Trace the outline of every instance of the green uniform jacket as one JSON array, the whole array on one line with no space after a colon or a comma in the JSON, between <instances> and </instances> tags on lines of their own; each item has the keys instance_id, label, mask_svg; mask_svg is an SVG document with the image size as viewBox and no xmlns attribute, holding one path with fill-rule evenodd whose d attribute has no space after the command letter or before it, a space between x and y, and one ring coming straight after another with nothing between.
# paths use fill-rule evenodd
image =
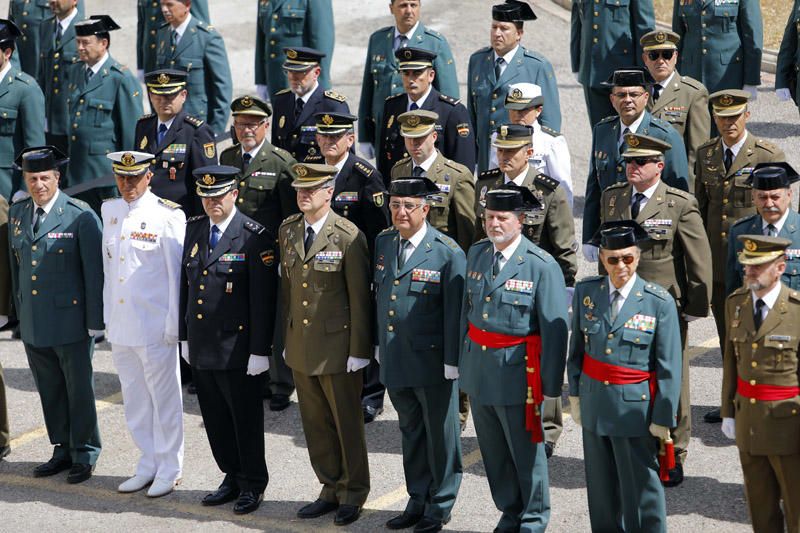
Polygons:
<instances>
[{"instance_id":1,"label":"green uniform jacket","mask_svg":"<svg viewBox=\"0 0 800 533\"><path fill-rule=\"evenodd\" d=\"M691 2L674 0L673 9L672 30L680 35L677 70L702 82L711 93L724 89L739 89L746 85L760 86L761 80L760 76L763 42L762 18L759 0L727 0L723 2L712 0L695 0Z\"/></svg>"},{"instance_id":2,"label":"green uniform jacket","mask_svg":"<svg viewBox=\"0 0 800 533\"><path fill-rule=\"evenodd\" d=\"M157 33L156 68L168 68L182 70L188 72L187 86L188 96L184 106L186 113L206 122L218 137L227 131L227 124L229 116L233 84L225 45L222 36L211 26L193 16L188 26L174 50L171 45L172 27L168 24L161 25Z\"/></svg>"},{"instance_id":3,"label":"green uniform jacket","mask_svg":"<svg viewBox=\"0 0 800 533\"><path fill-rule=\"evenodd\" d=\"M756 209L752 200L752 189L747 183L751 173L758 163L785 161L785 156L782 150L770 142L758 138L748 132L748 137L734 160L730 169L726 172L724 164L724 150L721 137L716 137L701 145L698 149L695 165L695 194L712 250L714 280L718 283L725 283L728 234L730 226L741 218L755 213Z\"/></svg>"},{"instance_id":4,"label":"green uniform jacket","mask_svg":"<svg viewBox=\"0 0 800 533\"><path fill-rule=\"evenodd\" d=\"M582 85L597 88L617 69L634 66L642 66L640 38L655 27L655 21L653 0L627 0L623 1L609 0L602 3L591 0L572 0L570 53L572 71L579 73L579 80Z\"/></svg>"},{"instance_id":5,"label":"green uniform jacket","mask_svg":"<svg viewBox=\"0 0 800 533\"><path fill-rule=\"evenodd\" d=\"M655 117L668 122L679 134L683 139L686 152L688 157L689 185L689 191L694 190L695 166L698 147L709 139L711 120L708 104L708 91L700 82L687 76L681 76L676 70L669 84L663 89L655 105L650 98L647 107L648 111Z\"/></svg>"},{"instance_id":6,"label":"green uniform jacket","mask_svg":"<svg viewBox=\"0 0 800 533\"><path fill-rule=\"evenodd\" d=\"M38 65L37 80L45 96L45 115L47 120L48 132L53 135L65 136L70 134L68 106L69 88L70 84L76 83L75 76L82 74L83 63L80 63L77 51L75 28L74 23L80 20L79 14L63 33L59 47L56 47L53 38L57 22L57 17L51 17L42 22L40 29L40 57Z\"/></svg>"},{"instance_id":7,"label":"green uniform jacket","mask_svg":"<svg viewBox=\"0 0 800 533\"><path fill-rule=\"evenodd\" d=\"M729 326L724 350L721 416L736 419L736 442L740 452L755 455L797 455L800 441L800 396L780 401L762 401L746 399L737 393L737 377L754 384L798 387L800 376L798 365L800 318L800 293L782 285L778 299L756 332L753 319L754 308L750 289L739 288L728 297L726 303L726 322Z\"/></svg>"},{"instance_id":8,"label":"green uniform jacket","mask_svg":"<svg viewBox=\"0 0 800 533\"><path fill-rule=\"evenodd\" d=\"M377 329L380 348L380 380L388 389L424 387L445 383L443 364L458 366L460 345L460 308L463 295L466 260L465 254L453 240L426 223L427 231L420 244L408 258L402 268L398 268L399 232L393 228L387 229L376 238L374 277L376 304Z\"/></svg>"},{"instance_id":9,"label":"green uniform jacket","mask_svg":"<svg viewBox=\"0 0 800 533\"><path fill-rule=\"evenodd\" d=\"M86 203L59 192L54 204L41 225L37 236L32 235L33 201L29 198L13 204L10 209L9 223L12 283L15 307L20 323L20 331L23 342L36 347L48 347L74 343L88 338L88 329L103 330L103 297L102 232L99 219Z\"/></svg>"},{"instance_id":10,"label":"green uniform jacket","mask_svg":"<svg viewBox=\"0 0 800 533\"><path fill-rule=\"evenodd\" d=\"M352 222L330 211L326 222L306 254L304 247L305 230L303 217L300 213L285 220L279 229L282 269L281 293L286 323L285 335L286 363L292 370L307 375L320 375L345 373L348 356L369 359L373 356L369 260L365 237Z\"/></svg>"},{"instance_id":11,"label":"green uniform jacket","mask_svg":"<svg viewBox=\"0 0 800 533\"><path fill-rule=\"evenodd\" d=\"M619 437L648 437L650 423L668 427L675 427L682 376L682 350L678 316L674 300L665 289L638 276L615 320L611 322L609 283L608 276L596 276L582 280L576 284L573 302L572 332L567 369L570 396L579 396L580 400L581 426L597 435ZM657 390L652 398L647 380L638 383L620 385L604 383L583 375L584 353L603 363L656 373Z\"/></svg>"},{"instance_id":12,"label":"green uniform jacket","mask_svg":"<svg viewBox=\"0 0 800 533\"><path fill-rule=\"evenodd\" d=\"M0 155L0 194L8 200L14 192L22 187L22 174L13 168L13 161L23 148L45 145L44 126L44 95L34 79L27 74L12 66L0 83Z\"/></svg>"},{"instance_id":13,"label":"green uniform jacket","mask_svg":"<svg viewBox=\"0 0 800 533\"><path fill-rule=\"evenodd\" d=\"M69 150L70 162L66 186L71 186L89 181L112 173L111 162L106 156L109 152L133 149L136 121L143 113L140 85L128 68L119 63L110 55L98 72L86 83L85 78L85 67L76 65L68 101L71 123Z\"/></svg>"},{"instance_id":14,"label":"green uniform jacket","mask_svg":"<svg viewBox=\"0 0 800 533\"><path fill-rule=\"evenodd\" d=\"M731 228L728 239L726 272L725 283L727 295L743 285L743 269L738 260L738 253L742 251L743 245L738 239L738 235L754 234L763 235L763 218L758 213L738 220ZM794 290L800 290L800 215L790 208L786 219L777 237L789 239L793 242L786 251L786 269L780 280L783 284Z\"/></svg>"},{"instance_id":15,"label":"green uniform jacket","mask_svg":"<svg viewBox=\"0 0 800 533\"><path fill-rule=\"evenodd\" d=\"M282 67L285 57L283 49L287 47L311 47L327 55L321 61L322 72L319 81L325 90L331 89L330 76L335 40L332 0L259 0L256 27L255 73L255 84L268 86L271 95L288 87L287 77Z\"/></svg>"},{"instance_id":16,"label":"green uniform jacket","mask_svg":"<svg viewBox=\"0 0 800 533\"><path fill-rule=\"evenodd\" d=\"M53 15L47 0L10 0L8 19L13 21L22 32L22 36L16 40L16 50L12 58L12 64L33 77L37 76L40 53L40 26L44 20ZM84 19L84 0L78 0L77 6L78 14L74 20L78 21ZM50 41L54 38L55 33L50 33Z\"/></svg>"},{"instance_id":17,"label":"green uniform jacket","mask_svg":"<svg viewBox=\"0 0 800 533\"><path fill-rule=\"evenodd\" d=\"M777 61L775 89L786 88L790 89L793 98L796 104L800 105L800 98L798 98L800 84L798 78L798 71L800 71L800 39L797 38L800 33L800 0L795 0L794 5L788 19L781 43Z\"/></svg>"},{"instance_id":18,"label":"green uniform jacket","mask_svg":"<svg viewBox=\"0 0 800 533\"><path fill-rule=\"evenodd\" d=\"M542 204L542 208L526 212L523 229L523 235L547 252L557 261L562 271L566 286L570 287L574 286L578 268L577 261L574 219L563 187L559 187L558 181L541 173L531 165L521 185L530 189ZM500 169L495 169L479 174L476 188L479 192L474 207L477 214L476 233L476 240L486 237L484 225L484 207L485 196L488 191L503 186L505 182L504 175Z\"/></svg>"},{"instance_id":19,"label":"green uniform jacket","mask_svg":"<svg viewBox=\"0 0 800 533\"><path fill-rule=\"evenodd\" d=\"M157 31L165 22L161 10L159 0L138 0L137 13L137 69L146 73L156 70L156 61ZM207 24L211 23L207 0L192 0L190 11L191 15L198 18Z\"/></svg>"},{"instance_id":20,"label":"green uniform jacket","mask_svg":"<svg viewBox=\"0 0 800 533\"><path fill-rule=\"evenodd\" d=\"M712 286L712 269L709 259L711 252L695 199L691 194L668 186L662 181L635 219L647 232L650 240L641 244L642 253L637 273L643 278L664 287L675 299L681 312L696 317L708 316ZM628 183L614 185L603 192L602 200L602 222L631 219L630 207L632 188Z\"/></svg>"},{"instance_id":21,"label":"green uniform jacket","mask_svg":"<svg viewBox=\"0 0 800 533\"><path fill-rule=\"evenodd\" d=\"M485 331L515 336L542 335L541 376L544 396L560 397L565 366L568 331L567 307L564 302L565 287L561 270L551 256L523 236L513 256L506 264L496 278L492 281L493 247L490 241L482 240L472 246L467 255L467 275L461 313L461 333L458 338L462 340L459 368L460 372L459 388L469 395L470 401L482 405L519 405L525 403L527 396L526 347L524 343L511 347L495 349L478 345L467 336L468 322Z\"/></svg>"},{"instance_id":22,"label":"green uniform jacket","mask_svg":"<svg viewBox=\"0 0 800 533\"><path fill-rule=\"evenodd\" d=\"M561 131L561 114L558 89L554 70L550 62L542 55L520 45L512 59L506 67L498 81L495 75L494 53L492 47L485 47L473 53L469 60L467 85L468 93L468 109L478 145L478 172L488 169L491 137L497 126L508 122L508 113L504 104L509 85L524 82L540 85L545 103L539 122L555 131Z\"/></svg>"},{"instance_id":23,"label":"green uniform jacket","mask_svg":"<svg viewBox=\"0 0 800 533\"><path fill-rule=\"evenodd\" d=\"M439 187L441 194L428 197L430 208L428 220L435 228L454 239L466 252L474 241L475 225L475 187L473 175L466 167L446 158L437 150L437 157L425 176L431 180ZM391 170L391 178L408 177L412 175L413 160L409 157L400 160Z\"/></svg>"},{"instance_id":24,"label":"green uniform jacket","mask_svg":"<svg viewBox=\"0 0 800 533\"><path fill-rule=\"evenodd\" d=\"M401 75L394 54L396 26L389 26L376 31L370 36L361 89L358 117L358 141L372 143L379 150L379 134L383 121L384 103L387 98L404 92ZM419 22L407 46L429 50L438 54L433 63L436 74L433 85L439 92L458 101L460 94L453 54L447 41L443 35Z\"/></svg>"}]
</instances>

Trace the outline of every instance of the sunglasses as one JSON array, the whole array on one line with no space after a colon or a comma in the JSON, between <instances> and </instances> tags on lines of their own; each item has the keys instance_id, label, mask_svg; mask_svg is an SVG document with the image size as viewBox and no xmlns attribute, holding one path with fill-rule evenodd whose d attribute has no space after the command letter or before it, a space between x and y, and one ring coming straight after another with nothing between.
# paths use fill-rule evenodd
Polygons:
<instances>
[{"instance_id":1,"label":"sunglasses","mask_svg":"<svg viewBox=\"0 0 800 533\"><path fill-rule=\"evenodd\" d=\"M644 166L652 162L658 162L658 160L644 157L638 157L634 158L628 158L627 160L630 164L630 162L634 162L637 166Z\"/></svg>"},{"instance_id":2,"label":"sunglasses","mask_svg":"<svg viewBox=\"0 0 800 533\"><path fill-rule=\"evenodd\" d=\"M611 265L617 265L621 261L626 265L630 265L634 262L635 258L633 255L626 255L622 256L611 256L606 258L606 261Z\"/></svg>"},{"instance_id":3,"label":"sunglasses","mask_svg":"<svg viewBox=\"0 0 800 533\"><path fill-rule=\"evenodd\" d=\"M671 60L675 54L675 50L658 50L654 51L649 51L648 56L651 61L656 61L660 57L667 61Z\"/></svg>"}]
</instances>

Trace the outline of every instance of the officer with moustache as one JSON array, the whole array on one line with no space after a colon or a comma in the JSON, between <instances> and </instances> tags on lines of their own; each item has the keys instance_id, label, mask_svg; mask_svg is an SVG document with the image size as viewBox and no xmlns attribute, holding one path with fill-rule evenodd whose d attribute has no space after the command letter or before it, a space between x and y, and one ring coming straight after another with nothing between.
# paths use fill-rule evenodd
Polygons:
<instances>
[{"instance_id":1,"label":"officer with moustache","mask_svg":"<svg viewBox=\"0 0 800 533\"><path fill-rule=\"evenodd\" d=\"M180 326L181 354L191 365L201 412L214 459L225 477L216 491L205 496L202 505L215 506L236 500L233 510L237 515L255 511L260 505L269 479L265 459L263 401L261 397L262 379L256 376L267 371L276 316L274 303L278 297L278 264L276 240L263 226L236 209L238 168L225 166L211 166L194 169L198 191L206 214L188 219L183 252L180 286Z\"/></svg>"}]
</instances>

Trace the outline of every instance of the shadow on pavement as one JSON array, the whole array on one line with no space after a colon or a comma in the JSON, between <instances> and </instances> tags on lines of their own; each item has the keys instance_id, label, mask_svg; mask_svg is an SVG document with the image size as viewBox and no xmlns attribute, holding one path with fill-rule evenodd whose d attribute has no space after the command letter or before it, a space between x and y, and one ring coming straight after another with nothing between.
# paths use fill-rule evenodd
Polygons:
<instances>
[{"instance_id":1,"label":"shadow on pavement","mask_svg":"<svg viewBox=\"0 0 800 533\"><path fill-rule=\"evenodd\" d=\"M690 367L715 368L722 368L722 358L719 349L711 349L711 350L690 360Z\"/></svg>"}]
</instances>

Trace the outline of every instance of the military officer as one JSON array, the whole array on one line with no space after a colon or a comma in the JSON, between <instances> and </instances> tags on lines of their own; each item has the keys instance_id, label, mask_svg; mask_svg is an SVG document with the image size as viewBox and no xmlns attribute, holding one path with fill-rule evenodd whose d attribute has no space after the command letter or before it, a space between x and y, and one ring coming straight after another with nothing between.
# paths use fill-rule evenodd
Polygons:
<instances>
[{"instance_id":1,"label":"military officer","mask_svg":"<svg viewBox=\"0 0 800 533\"><path fill-rule=\"evenodd\" d=\"M729 256L727 248L730 228L736 220L756 213L750 183L750 176L757 163L785 161L785 156L782 150L771 142L757 137L747 131L746 125L750 115L748 107L749 94L743 90L722 90L711 95L712 116L721 134L709 140L699 147L695 164L695 193L711 247L714 280L712 302L716 326L720 342L724 342L726 328L724 318L724 301L727 294L738 286L733 286L726 293L726 260ZM705 421L712 423L721 422L718 411L714 410L705 415Z\"/></svg>"},{"instance_id":2,"label":"military officer","mask_svg":"<svg viewBox=\"0 0 800 533\"><path fill-rule=\"evenodd\" d=\"M642 56L641 37L655 27L654 0L633 0L629 2L600 2L589 0L574 0L572 4L570 53L572 71L577 81L582 85L591 128L606 116L615 115L615 109L609 100L610 88L603 83L617 70L632 66L644 66Z\"/></svg>"},{"instance_id":3,"label":"military officer","mask_svg":"<svg viewBox=\"0 0 800 533\"><path fill-rule=\"evenodd\" d=\"M95 405L92 362L95 335L103 332L103 293L102 232L99 219L86 203L69 197L58 189L60 174L58 170L65 156L52 146L28 147L17 159L30 197L12 204L10 211L10 235L11 269L14 304L19 321L21 337L40 397L48 436L54 448L52 458L32 470L35 477L51 476L68 469L67 483L75 484L90 478L101 449Z\"/></svg>"},{"instance_id":4,"label":"military officer","mask_svg":"<svg viewBox=\"0 0 800 533\"><path fill-rule=\"evenodd\" d=\"M157 30L165 23L160 0L138 0L137 11L137 35L136 39L137 69L139 79L144 80L145 73L156 70L156 62ZM191 14L206 23L210 23L210 18L207 0L192 0L190 7Z\"/></svg>"},{"instance_id":5,"label":"military officer","mask_svg":"<svg viewBox=\"0 0 800 533\"><path fill-rule=\"evenodd\" d=\"M787 163L759 163L750 177L753 200L757 213L740 219L731 227L727 247L728 260L725 277L726 296L741 286L743 281L743 269L738 263L737 258L743 247L737 236L745 234L760 234L788 239L791 243L785 252L787 266L781 277L782 283L794 290L800 290L800 215L791 208L793 195L791 185L800 180L796 171Z\"/></svg>"},{"instance_id":6,"label":"military officer","mask_svg":"<svg viewBox=\"0 0 800 533\"><path fill-rule=\"evenodd\" d=\"M78 0L52 0L51 5L52 15L41 23L38 36L40 49L37 69L35 76L45 95L45 115L46 119L45 136L47 144L55 146L61 151L67 153L69 149L69 120L67 100L70 92L69 87L75 74L80 74L80 69L75 68L79 63L76 41L75 23L82 19L81 4Z\"/></svg>"},{"instance_id":7,"label":"military officer","mask_svg":"<svg viewBox=\"0 0 800 533\"><path fill-rule=\"evenodd\" d=\"M538 118L543 111L544 101L540 86L529 83L510 84L505 101L505 107L508 112L510 124L518 124L533 127L532 141L533 155L528 159L531 166L542 173L558 181L566 194L569 207L573 207L573 186L571 177L570 154L565 137L560 133L539 123ZM492 149L490 155L489 167L494 170L498 165L497 150L493 147L497 134L496 129L492 134Z\"/></svg>"},{"instance_id":8,"label":"military officer","mask_svg":"<svg viewBox=\"0 0 800 533\"><path fill-rule=\"evenodd\" d=\"M141 453L134 476L119 485L118 492L136 492L151 484L146 495L156 498L170 493L181 477L183 457L183 431L182 400L178 370L179 302L182 255L186 218L177 203L160 198L148 189L153 174L150 169L154 154L139 152L116 152L109 155L121 197L102 203L104 285L103 289L104 317L114 362L119 375L128 427L134 441Z\"/></svg>"},{"instance_id":9,"label":"military officer","mask_svg":"<svg viewBox=\"0 0 800 533\"><path fill-rule=\"evenodd\" d=\"M797 533L800 527L800 479L796 474L800 469L800 422L796 416L800 407L800 374L798 370L798 329L800 325L800 293L782 284L781 279L786 267L786 249L793 244L787 239L759 234L738 236L743 248L737 257L744 270L745 285L735 290L726 300L728 334L725 342L722 397L722 432L730 439L735 439L744 476L744 486L754 532L777 532L787 530L791 533Z\"/></svg>"},{"instance_id":10,"label":"military officer","mask_svg":"<svg viewBox=\"0 0 800 533\"><path fill-rule=\"evenodd\" d=\"M8 214L9 208L8 203L5 199L0 197L0 328L8 323L11 310L11 280L8 239ZM11 450L10 445L9 423L3 371L0 364L0 460L9 455Z\"/></svg>"},{"instance_id":11,"label":"military officer","mask_svg":"<svg viewBox=\"0 0 800 533\"><path fill-rule=\"evenodd\" d=\"M0 155L0 195L7 200L22 186L20 171L13 167L14 156L24 148L44 144L43 128L44 124L44 97L40 88L32 77L10 64L15 50L15 41L22 35L19 29L11 20L0 19L0 110Z\"/></svg>"},{"instance_id":12,"label":"military officer","mask_svg":"<svg viewBox=\"0 0 800 533\"><path fill-rule=\"evenodd\" d=\"M142 101L139 84L129 70L110 55L110 32L121 28L107 15L98 15L75 23L77 47L82 66L76 66L71 79L71 93L67 101L71 120L69 150L70 162L66 185L72 186L112 174L111 161L105 157L110 152L128 149L134 145L135 119L142 115ZM99 212L100 199L117 195L116 187L111 186L98 189L89 203Z\"/></svg>"},{"instance_id":13,"label":"military officer","mask_svg":"<svg viewBox=\"0 0 800 533\"><path fill-rule=\"evenodd\" d=\"M792 101L800 107L800 101L798 89L799 83L797 74L800 69L800 41L798 37L800 33L800 0L795 0L789 15L781 43L777 59L775 87L776 93L780 101Z\"/></svg>"},{"instance_id":14,"label":"military officer","mask_svg":"<svg viewBox=\"0 0 800 533\"><path fill-rule=\"evenodd\" d=\"M491 45L474 52L469 59L467 87L468 95L468 107L478 146L478 159L477 168L480 172L488 169L491 133L501 124L509 122L508 114L503 104L507 94L509 81L534 83L540 86L544 97L548 104L539 118L541 124L559 132L561 128L561 115L559 97L555 74L552 65L544 56L521 45L524 21L536 20L536 16L528 3L507 0L506 4L493 5L490 37Z\"/></svg>"},{"instance_id":15,"label":"military officer","mask_svg":"<svg viewBox=\"0 0 800 533\"><path fill-rule=\"evenodd\" d=\"M147 73L145 80L149 97L154 113L143 116L137 121L134 144L139 150L149 150L154 154L153 175L150 181L151 190L156 196L180 204L186 215L191 216L202 211L192 173L195 168L217 164L215 137L212 130L205 122L186 113L183 108L187 98L187 76L185 72L168 69L163 69Z\"/></svg>"},{"instance_id":16,"label":"military officer","mask_svg":"<svg viewBox=\"0 0 800 533\"><path fill-rule=\"evenodd\" d=\"M668 291L636 273L642 254L641 244L649 239L647 232L634 220L623 220L603 224L595 241L600 247L600 259L609 275L589 277L576 284L573 306L572 334L567 365L571 411L574 421L581 426L590 520L592 531L632 531L667 532L665 494L659 478L659 444L665 446L675 421L681 386L681 340L675 302Z\"/></svg>"},{"instance_id":17,"label":"military officer","mask_svg":"<svg viewBox=\"0 0 800 533\"><path fill-rule=\"evenodd\" d=\"M676 33L665 31L652 31L641 37L643 62L654 80L650 99L647 104L647 109L653 116L669 122L684 140L684 146L688 156L689 182L690 190L694 190L694 177L696 154L699 145L708 140L710 133L710 117L708 105L708 91L700 82L688 76L681 76L675 69L678 58L677 46L681 39Z\"/></svg>"},{"instance_id":18,"label":"military officer","mask_svg":"<svg viewBox=\"0 0 800 533\"><path fill-rule=\"evenodd\" d=\"M321 63L322 71L320 82L324 89L330 89L330 72L335 40L332 0L259 0L256 27L255 74L255 82L259 97L263 100L269 102L270 96L288 86L287 78L282 66L284 48L290 47L307 46L321 51L325 56Z\"/></svg>"},{"instance_id":19,"label":"military officer","mask_svg":"<svg viewBox=\"0 0 800 533\"><path fill-rule=\"evenodd\" d=\"M686 152L680 134L665 121L653 116L645 109L649 96L648 88L653 84L652 78L644 68L617 70L606 83L613 89L610 98L618 115L607 117L593 127L592 151L586 188L583 224L583 253L586 259L592 262L597 261L597 248L589 243L600 224L602 205L600 199L602 193L607 187L626 180L625 160L622 155L625 150L625 134L632 133L651 136L664 140L672 147L664 162L663 179L667 185L683 190L688 190L688 168Z\"/></svg>"},{"instance_id":20,"label":"military officer","mask_svg":"<svg viewBox=\"0 0 800 533\"><path fill-rule=\"evenodd\" d=\"M454 241L431 226L425 219L429 206L424 197L439 192L438 187L427 178L398 178L392 182L390 191L393 228L381 233L376 242L374 280L381 380L389 390L389 396L398 413L402 442L404 472L409 500L403 512L386 523L388 529L403 529L416 525L415 531L438 531L450 518L462 477L461 450L459 433L457 391L460 321L460 304L462 300L466 261L464 253Z\"/></svg>"},{"instance_id":21,"label":"military officer","mask_svg":"<svg viewBox=\"0 0 800 533\"><path fill-rule=\"evenodd\" d=\"M40 25L56 11L55 5L67 3L71 4L76 0L50 0L49 2L41 0L9 0L9 19L15 23L23 31L18 44L18 57L14 62L14 66L31 76L36 78L40 57L40 48L43 41L40 38ZM84 12L84 0L77 0L77 8L82 19Z\"/></svg>"},{"instance_id":22,"label":"military officer","mask_svg":"<svg viewBox=\"0 0 800 533\"><path fill-rule=\"evenodd\" d=\"M435 128L438 118L438 114L425 110L415 110L401 114L396 118L401 124L401 134L405 139L406 149L410 155L396 163L391 172L392 179L399 177L428 177L440 188L441 194L429 197L431 208L428 215L429 222L437 229L454 239L466 251L474 240L475 225L475 213L474 206L475 198L474 179L471 171L462 165L446 158L435 146L438 135Z\"/></svg>"},{"instance_id":23,"label":"military officer","mask_svg":"<svg viewBox=\"0 0 800 533\"><path fill-rule=\"evenodd\" d=\"M669 186L660 178L664 168L664 154L671 146L658 138L629 133L625 139L628 147L625 153L627 182L613 185L603 192L601 200L603 222L632 219L645 228L650 240L640 245L643 252L637 271L646 280L665 288L674 297L681 318L679 322L682 343L685 350L689 322L708 315L712 292L712 268L708 260L712 254L695 197L686 192ZM670 469L668 479L663 481L665 486L676 486L683 481L683 467L691 434L691 409L689 389L689 359L684 353L682 373L683 378L676 422L672 427L676 459L675 468Z\"/></svg>"},{"instance_id":24,"label":"military officer","mask_svg":"<svg viewBox=\"0 0 800 533\"><path fill-rule=\"evenodd\" d=\"M404 112L419 109L431 111L439 115L436 126L437 136L436 146L444 156L470 169L475 169L476 157L475 137L472 131L467 110L459 100L438 92L431 84L437 74L434 68L435 54L425 49L410 47L399 48L395 53L398 68L401 72L404 92L387 98L383 112L384 121L380 129L377 157L378 168L383 176L388 177L394 164L399 160L408 156L403 138L400 133L400 123L395 119Z\"/></svg>"},{"instance_id":25,"label":"military officer","mask_svg":"<svg viewBox=\"0 0 800 533\"><path fill-rule=\"evenodd\" d=\"M495 506L503 513L495 531L545 531L550 517L549 485L540 409L543 399L560 397L566 357L568 328L563 275L552 257L521 234L525 212L535 205L536 201L529 189L510 184L486 193L485 228L488 238L473 245L467 255L467 275L461 314L461 333L458 338L463 340L459 362L460 386L470 397L477 436Z\"/></svg>"},{"instance_id":26,"label":"military officer","mask_svg":"<svg viewBox=\"0 0 800 533\"><path fill-rule=\"evenodd\" d=\"M278 296L277 248L275 238L263 226L236 209L238 168L226 166L207 166L193 170L205 214L188 219L184 244L180 284L179 338L183 341L181 353L191 364L201 412L214 459L225 477L216 491L205 496L202 505L215 506L236 500L233 510L237 515L249 513L258 509L269 479L265 459L263 402L261 398L262 379L256 376L267 371L276 315L274 303Z\"/></svg>"},{"instance_id":27,"label":"military officer","mask_svg":"<svg viewBox=\"0 0 800 533\"><path fill-rule=\"evenodd\" d=\"M213 27L202 20L191 15L190 10L191 0L161 0L162 13L167 23L159 28L156 37L157 42L155 67L159 69L163 68L178 69L187 72L187 84L188 96L185 106L188 114L206 122L218 137L226 132L232 93L232 79L226 50L223 38Z\"/></svg>"},{"instance_id":28,"label":"military officer","mask_svg":"<svg viewBox=\"0 0 800 533\"><path fill-rule=\"evenodd\" d=\"M760 76L763 44L763 36L761 8L759 0L738 0L716 1L712 7L708 1L697 1L689 2L674 0L672 16L672 30L680 36L678 70L684 74L698 80L712 93L725 89L745 89L754 101L757 96L757 86L761 84Z\"/></svg>"},{"instance_id":29,"label":"military officer","mask_svg":"<svg viewBox=\"0 0 800 533\"><path fill-rule=\"evenodd\" d=\"M460 95L453 54L446 38L440 33L424 25L420 20L421 0L390 0L389 9L395 20L395 25L379 29L370 36L362 81L358 115L359 119L358 137L359 141L359 151L369 159L374 158L380 141L380 131L383 124L383 112L386 97L404 93L402 81L395 54L398 49L410 46L427 50L435 54L434 65L436 76L433 81L434 88L439 92L457 100Z\"/></svg>"},{"instance_id":30,"label":"military officer","mask_svg":"<svg viewBox=\"0 0 800 533\"><path fill-rule=\"evenodd\" d=\"M301 161L318 156L319 147L316 142L315 129L316 120L315 114L319 112L335 112L349 114L349 107L344 96L331 90L325 90L318 81L321 74L320 63L325 54L310 48L296 47L284 49L286 59L283 64L289 83L289 87L276 92L273 98L272 103L277 122L273 124L271 141L273 145L289 152L295 160Z\"/></svg>"},{"instance_id":31,"label":"military officer","mask_svg":"<svg viewBox=\"0 0 800 533\"><path fill-rule=\"evenodd\" d=\"M353 223L331 211L331 207L336 169L330 165L300 163L293 167L298 205L302 213L287 218L280 227L283 315L286 319L286 362L294 373L303 428L312 466L323 487L318 498L298 511L297 516L302 519L316 518L336 510L335 525L347 525L357 520L370 489L369 470L361 405L362 369L368 365L373 354L372 342L369 258L365 237Z\"/></svg>"}]
</instances>

